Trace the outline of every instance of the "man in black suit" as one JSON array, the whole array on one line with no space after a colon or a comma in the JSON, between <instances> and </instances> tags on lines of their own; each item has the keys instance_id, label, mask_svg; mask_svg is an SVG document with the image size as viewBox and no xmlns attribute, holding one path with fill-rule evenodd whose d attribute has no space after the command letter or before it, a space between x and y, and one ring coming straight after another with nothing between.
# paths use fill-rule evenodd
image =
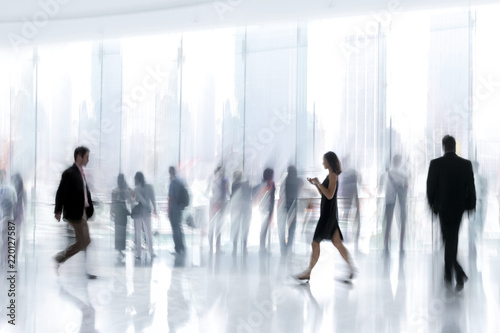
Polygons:
<instances>
[{"instance_id":1,"label":"man in black suit","mask_svg":"<svg viewBox=\"0 0 500 333\"><path fill-rule=\"evenodd\" d=\"M464 285L468 278L457 260L458 239L461 220L464 211L475 210L476 199L473 170L471 162L456 155L456 144L455 140L452 136L446 135L442 140L443 148L445 152L444 156L431 161L428 173L427 184L427 198L434 214L439 215L440 224L445 248L445 280L447 284L451 284L452 278L452 270L455 270L456 286L456 290L462 290Z\"/></svg>"},{"instance_id":2,"label":"man in black suit","mask_svg":"<svg viewBox=\"0 0 500 333\"><path fill-rule=\"evenodd\" d=\"M76 242L54 256L57 263L57 268L68 259L80 251L85 250L91 241L87 222L88 218L92 217L94 210L91 195L87 185L83 167L86 166L89 160L89 149L82 146L76 148L74 152L74 164L70 168L66 169L62 175L61 181L56 194L54 216L59 222L62 216L71 224L74 229L76 238ZM89 279L95 279L97 276L86 273Z\"/></svg>"}]
</instances>

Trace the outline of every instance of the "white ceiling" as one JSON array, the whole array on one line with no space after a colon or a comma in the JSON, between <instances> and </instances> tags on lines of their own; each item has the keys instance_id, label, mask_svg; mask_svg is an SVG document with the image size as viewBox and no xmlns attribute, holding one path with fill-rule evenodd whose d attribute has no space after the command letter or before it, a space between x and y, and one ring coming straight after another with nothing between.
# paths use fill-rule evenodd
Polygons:
<instances>
[{"instance_id":1,"label":"white ceiling","mask_svg":"<svg viewBox=\"0 0 500 333\"><path fill-rule=\"evenodd\" d=\"M59 40L72 40L117 37L127 35L173 31L197 30L229 26L236 26L283 20L305 20L313 17L362 15L395 9L401 11L457 6L466 6L485 3L500 2L491 0L14 0L0 0L0 46ZM31 29L34 23L38 25Z\"/></svg>"}]
</instances>

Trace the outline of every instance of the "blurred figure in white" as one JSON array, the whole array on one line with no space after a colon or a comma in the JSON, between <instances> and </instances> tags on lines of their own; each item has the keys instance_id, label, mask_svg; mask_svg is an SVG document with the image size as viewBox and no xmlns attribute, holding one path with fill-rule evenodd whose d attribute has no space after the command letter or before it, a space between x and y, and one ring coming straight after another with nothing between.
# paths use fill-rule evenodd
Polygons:
<instances>
[{"instance_id":1,"label":"blurred figure in white","mask_svg":"<svg viewBox=\"0 0 500 333\"><path fill-rule=\"evenodd\" d=\"M118 259L121 260L125 257L124 251L126 247L126 230L128 217L130 213L128 206L132 204L132 191L129 187L125 179L124 175L120 173L117 180L117 187L112 192L111 217L115 223L115 248L118 252Z\"/></svg>"},{"instance_id":2,"label":"blurred figure in white","mask_svg":"<svg viewBox=\"0 0 500 333\"><path fill-rule=\"evenodd\" d=\"M344 159L342 164L344 168L342 173L339 176L339 187L338 192L339 210L342 210L342 218L346 218L349 222L354 221L356 228L354 240L354 251L358 253L358 246L361 227L360 220L360 206L358 192L358 184L361 184L361 176L350 164L350 157L346 156Z\"/></svg>"},{"instance_id":3,"label":"blurred figure in white","mask_svg":"<svg viewBox=\"0 0 500 333\"><path fill-rule=\"evenodd\" d=\"M262 182L258 187L259 189L256 196L257 201L263 218L261 226L260 237L260 254L265 254L269 252L266 249L266 240L269 227L273 216L275 199L275 189L276 191L274 180L274 170L270 168L266 168L263 173L263 178Z\"/></svg>"},{"instance_id":4,"label":"blurred figure in white","mask_svg":"<svg viewBox=\"0 0 500 333\"><path fill-rule=\"evenodd\" d=\"M242 172L238 170L233 173L233 181L231 195L231 237L233 244L233 255L237 255L237 245L239 236L241 235L242 252L245 256L247 253L247 242L251 218L252 212L252 201L251 194L252 190L248 181L244 181Z\"/></svg>"},{"instance_id":5,"label":"blurred figure in white","mask_svg":"<svg viewBox=\"0 0 500 333\"><path fill-rule=\"evenodd\" d=\"M9 241L8 243L8 236L9 222L14 221L14 212L17 201L16 190L7 182L6 175L6 171L2 169L0 172L0 219L1 237L2 237L0 242L2 251L2 255L0 261L0 267L3 267L5 265L7 258ZM18 230L16 230L17 235Z\"/></svg>"},{"instance_id":6,"label":"blurred figure in white","mask_svg":"<svg viewBox=\"0 0 500 333\"><path fill-rule=\"evenodd\" d=\"M407 215L407 202L408 180L408 175L401 169L402 159L401 155L397 154L393 157L391 168L387 171L385 199L385 226L384 249L384 254L389 255L389 242L393 217L397 201L399 202L400 214L400 253L404 255L404 243Z\"/></svg>"},{"instance_id":7,"label":"blurred figure in white","mask_svg":"<svg viewBox=\"0 0 500 333\"><path fill-rule=\"evenodd\" d=\"M477 252L476 247L477 243L481 241L484 227L484 221L486 216L487 206L488 184L486 177L480 172L480 167L478 161L472 162L476 192L476 209L469 217L468 229L469 237L469 256L476 257Z\"/></svg>"},{"instance_id":8,"label":"blurred figure in white","mask_svg":"<svg viewBox=\"0 0 500 333\"><path fill-rule=\"evenodd\" d=\"M227 198L229 189L229 183L225 175L225 171L222 166L218 166L215 170L212 180L209 183L209 188L211 193L209 207L209 221L208 236L210 249L210 253L213 253L213 245L214 237L216 240L216 253L221 253L221 233L224 221L227 202Z\"/></svg>"},{"instance_id":9,"label":"blurred figure in white","mask_svg":"<svg viewBox=\"0 0 500 333\"><path fill-rule=\"evenodd\" d=\"M144 175L142 172L137 172L134 177L135 187L133 194L137 204L132 210L132 216L134 220L135 232L135 243L136 259L141 259L142 248L141 241L141 233L143 229L146 235L146 245L152 259L156 256L153 249L151 223L151 212L153 209L153 214L157 216L157 209L154 190L152 185L146 183Z\"/></svg>"},{"instance_id":10,"label":"blurred figure in white","mask_svg":"<svg viewBox=\"0 0 500 333\"><path fill-rule=\"evenodd\" d=\"M17 202L14 209L13 215L14 221L16 225L16 253L17 255L20 244L20 236L22 232L22 228L24 219L24 207L27 201L26 197L26 193L24 189L24 185L23 180L20 174L16 173L11 178L11 182L16 192L17 198Z\"/></svg>"}]
</instances>

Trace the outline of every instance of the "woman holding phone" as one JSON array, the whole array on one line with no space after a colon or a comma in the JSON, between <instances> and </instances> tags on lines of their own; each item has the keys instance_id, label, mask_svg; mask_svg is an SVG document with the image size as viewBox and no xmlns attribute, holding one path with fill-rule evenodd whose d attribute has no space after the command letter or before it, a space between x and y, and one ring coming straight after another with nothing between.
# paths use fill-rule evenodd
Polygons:
<instances>
[{"instance_id":1,"label":"woman holding phone","mask_svg":"<svg viewBox=\"0 0 500 333\"><path fill-rule=\"evenodd\" d=\"M320 251L320 242L324 240L331 240L339 252L350 268L350 272L348 278L350 281L354 276L354 269L347 250L342 243L343 237L339 228L338 219L337 194L338 186L338 177L342 171L340 162L337 156L334 152L328 151L323 157L323 166L330 172L321 184L317 178L308 178L307 180L316 187L321 196L321 200L320 217L314 235L312 245L312 253L309 268L294 278L305 283L309 281L311 272L319 259Z\"/></svg>"}]
</instances>

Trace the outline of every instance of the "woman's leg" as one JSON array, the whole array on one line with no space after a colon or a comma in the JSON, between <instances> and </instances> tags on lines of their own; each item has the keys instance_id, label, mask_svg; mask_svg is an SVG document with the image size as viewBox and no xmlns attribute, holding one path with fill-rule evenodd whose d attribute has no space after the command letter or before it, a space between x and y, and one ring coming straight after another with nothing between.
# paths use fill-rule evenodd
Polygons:
<instances>
[{"instance_id":1,"label":"woman's leg","mask_svg":"<svg viewBox=\"0 0 500 333\"><path fill-rule=\"evenodd\" d=\"M344 246L342 240L340 236L339 229L336 229L332 238L333 245L337 248L342 257L350 267L353 271L353 267L349 259L349 255L347 250Z\"/></svg>"},{"instance_id":2,"label":"woman's leg","mask_svg":"<svg viewBox=\"0 0 500 333\"><path fill-rule=\"evenodd\" d=\"M136 257L141 257L141 250L142 252L141 245L141 238L142 226L143 222L142 217L136 217L134 220L135 241L135 247Z\"/></svg>"},{"instance_id":3,"label":"woman's leg","mask_svg":"<svg viewBox=\"0 0 500 333\"><path fill-rule=\"evenodd\" d=\"M313 240L312 245L312 251L310 263L309 268L303 273L298 276L299 279L309 278L312 270L316 264L319 258L320 252L320 243Z\"/></svg>"}]
</instances>

